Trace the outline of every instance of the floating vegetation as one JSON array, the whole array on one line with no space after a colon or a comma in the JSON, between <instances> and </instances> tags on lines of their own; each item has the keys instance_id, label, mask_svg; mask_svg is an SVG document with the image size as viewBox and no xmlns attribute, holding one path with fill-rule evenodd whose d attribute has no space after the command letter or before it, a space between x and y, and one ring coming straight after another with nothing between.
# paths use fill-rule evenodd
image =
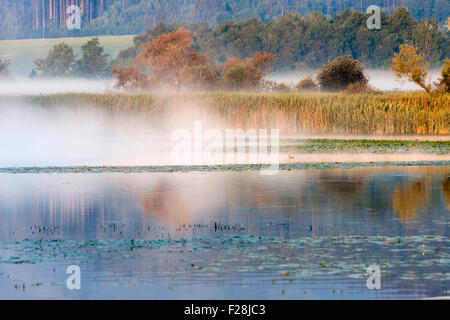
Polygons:
<instances>
[{"instance_id":1,"label":"floating vegetation","mask_svg":"<svg viewBox=\"0 0 450 320\"><path fill-rule=\"evenodd\" d=\"M83 272L85 288L97 288L96 296L114 295L120 297L128 286L143 285L140 289L152 296L156 287L172 288L176 294L194 288L230 288L232 295L238 295L243 289L258 286L267 291L276 290L278 296L284 287L286 295L309 298L326 289L330 295L343 294L347 297L370 297L374 294L397 298L409 295L428 297L445 294L449 284L450 248L447 190L450 162L408 163L411 167L397 167L398 163L389 163L392 167L369 168L377 163L354 164L355 170L313 170L301 172L285 172L276 176L261 176L258 172L219 174L92 174L98 172L120 172L121 168L51 168L55 172L90 172L86 175L2 174L4 182L3 198L16 200L1 203L0 265L3 296L40 295L65 284L67 265L79 265ZM381 270L383 290L376 293L366 289L367 267L377 265ZM350 164L320 163L300 168L343 168ZM131 168L131 172L161 171L161 167ZM214 167L199 166L198 170L219 170ZM51 172L44 168L31 168L37 172ZM194 170L198 167L181 167L176 170ZM239 170L254 170L249 166L238 166ZM166 297L174 298L171 288Z\"/></svg>"},{"instance_id":2,"label":"floating vegetation","mask_svg":"<svg viewBox=\"0 0 450 320\"><path fill-rule=\"evenodd\" d=\"M265 164L243 164L239 165L204 165L170 166L96 166L52 167L18 167L0 168L0 173L9 173L13 174L26 173L134 173L157 172L204 172L247 171L260 170L269 166ZM384 161L376 162L320 162L308 163L304 162L300 163L280 163L278 170L285 170L289 171L294 170L327 169L348 169L362 167L402 166L450 166L450 160L448 161L398 161L388 162Z\"/></svg>"},{"instance_id":3,"label":"floating vegetation","mask_svg":"<svg viewBox=\"0 0 450 320\"><path fill-rule=\"evenodd\" d=\"M450 141L413 141L391 140L384 140L330 139L288 139L281 141L280 152L286 152L309 153L369 153L420 153L435 154L450 155Z\"/></svg>"},{"instance_id":4,"label":"floating vegetation","mask_svg":"<svg viewBox=\"0 0 450 320\"><path fill-rule=\"evenodd\" d=\"M32 264L42 262L60 262L68 259L73 263L91 263L101 260L130 259L144 255L151 256L153 251L170 255L176 253L184 255L185 266L178 271L182 273L198 272L227 274L232 273L275 272L280 278L304 276L322 276L339 275L354 278L367 278L366 269L371 264L379 265L384 275L395 276L401 279L409 277L411 266L422 279L441 281L450 281L447 271L450 266L450 255L448 250L439 250L439 248L449 248L449 238L444 236L424 235L385 237L387 236L324 236L319 239L311 237L299 237L292 239L276 237L260 237L249 235L235 235L208 238L172 239L157 239L153 240L133 239L103 240L29 240L4 242L0 244L1 257L0 263L13 264ZM426 242L426 255L422 254Z\"/></svg>"}]
</instances>

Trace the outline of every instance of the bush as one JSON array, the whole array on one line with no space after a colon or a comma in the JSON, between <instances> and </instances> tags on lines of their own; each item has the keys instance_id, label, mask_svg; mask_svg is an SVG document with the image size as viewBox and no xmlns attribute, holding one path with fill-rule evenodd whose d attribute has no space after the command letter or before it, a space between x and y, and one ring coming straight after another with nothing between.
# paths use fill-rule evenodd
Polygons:
<instances>
[{"instance_id":1,"label":"bush","mask_svg":"<svg viewBox=\"0 0 450 320\"><path fill-rule=\"evenodd\" d=\"M275 83L275 84L272 89L272 92L281 93L289 93L291 90L291 88L287 85L286 84L281 82L282 83Z\"/></svg>"},{"instance_id":2,"label":"bush","mask_svg":"<svg viewBox=\"0 0 450 320\"><path fill-rule=\"evenodd\" d=\"M328 91L339 91L347 89L350 84L359 83L359 86L368 85L368 78L364 70L359 61L347 56L342 57L338 57L327 65L324 65L317 75L317 79L321 88L322 89Z\"/></svg>"},{"instance_id":3,"label":"bush","mask_svg":"<svg viewBox=\"0 0 450 320\"><path fill-rule=\"evenodd\" d=\"M219 70L208 63L209 64L204 64L191 67L190 71L187 76L186 83L191 89L212 90L216 89L219 86L220 76Z\"/></svg>"},{"instance_id":4,"label":"bush","mask_svg":"<svg viewBox=\"0 0 450 320\"><path fill-rule=\"evenodd\" d=\"M344 93L349 94L368 93L373 93L382 94L382 91L377 90L374 88L364 83L358 82L356 83L354 83L350 84L344 92Z\"/></svg>"},{"instance_id":5,"label":"bush","mask_svg":"<svg viewBox=\"0 0 450 320\"><path fill-rule=\"evenodd\" d=\"M225 72L223 76L222 83L223 87L228 90L249 90L255 88L258 83L260 79L254 75L253 70L247 65L243 63L238 64L228 68Z\"/></svg>"},{"instance_id":6,"label":"bush","mask_svg":"<svg viewBox=\"0 0 450 320\"><path fill-rule=\"evenodd\" d=\"M308 76L298 82L295 88L299 91L302 92L315 92L319 89L317 84L313 78L309 75Z\"/></svg>"},{"instance_id":7,"label":"bush","mask_svg":"<svg viewBox=\"0 0 450 320\"><path fill-rule=\"evenodd\" d=\"M270 67L271 62L276 59L276 56L269 53L261 52L257 52L254 57L250 57L244 60L234 57L225 62L222 68L224 71L222 81L223 88L229 90L254 90L262 84L264 76L272 70Z\"/></svg>"},{"instance_id":8,"label":"bush","mask_svg":"<svg viewBox=\"0 0 450 320\"><path fill-rule=\"evenodd\" d=\"M275 81L269 80L262 80L258 86L256 91L258 92L267 93L288 93L292 91L291 87L281 82L279 83Z\"/></svg>"}]
</instances>

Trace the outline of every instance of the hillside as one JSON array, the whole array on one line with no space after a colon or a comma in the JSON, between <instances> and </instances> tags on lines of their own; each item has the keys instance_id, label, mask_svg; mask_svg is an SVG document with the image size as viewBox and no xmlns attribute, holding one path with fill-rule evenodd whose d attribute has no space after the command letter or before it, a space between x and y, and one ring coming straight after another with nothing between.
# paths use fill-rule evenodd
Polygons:
<instances>
[{"instance_id":1,"label":"hillside","mask_svg":"<svg viewBox=\"0 0 450 320\"><path fill-rule=\"evenodd\" d=\"M225 20L242 20L252 18L257 18L265 22L273 20L289 11L305 16L314 11L327 15L331 15L342 12L346 8L365 12L368 6L374 4L381 6L386 14L390 14L398 7L405 6L412 12L412 16L419 21L424 18L432 18L438 21L441 31L446 20L450 15L450 7L447 0L432 0L428 1L418 0L164 0L15 0L2 0L0 4L0 39L12 39L102 35L120 35L141 33L161 22L168 23L177 22L218 24ZM66 19L65 10L71 3L81 6L82 18L82 25L81 30L69 30L65 27Z\"/></svg>"}]
</instances>

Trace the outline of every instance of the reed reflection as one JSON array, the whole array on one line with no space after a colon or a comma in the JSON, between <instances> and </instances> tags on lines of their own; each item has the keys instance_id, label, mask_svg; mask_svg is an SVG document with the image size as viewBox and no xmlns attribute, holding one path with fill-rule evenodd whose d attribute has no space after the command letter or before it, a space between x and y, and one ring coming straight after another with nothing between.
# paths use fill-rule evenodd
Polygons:
<instances>
[{"instance_id":1,"label":"reed reflection","mask_svg":"<svg viewBox=\"0 0 450 320\"><path fill-rule=\"evenodd\" d=\"M428 202L430 201L431 185L430 179L422 178L412 182L401 183L396 186L393 192L392 199L392 206L394 214L401 219L411 219L416 218L419 211L425 214Z\"/></svg>"},{"instance_id":2,"label":"reed reflection","mask_svg":"<svg viewBox=\"0 0 450 320\"><path fill-rule=\"evenodd\" d=\"M126 174L48 175L0 175L0 229L2 238L9 238L12 233L19 238L46 236L39 229L53 230L49 237L96 238L147 237L144 232L161 225L171 232L185 225L222 223L228 225L245 224L245 232L253 234L265 234L267 225L273 223L279 226L281 234L293 236L301 230L307 230L326 225L343 226L359 221L365 223L354 226L353 232L358 232L357 228L367 228L377 225L383 233L394 228L390 222L393 217L400 218L400 222L421 220L431 225L430 218L443 213L448 214L450 202L449 171L447 167L427 168L423 167L407 168L364 168L344 170L282 172L274 176L261 176L258 172L186 173L178 174L158 173Z\"/></svg>"},{"instance_id":3,"label":"reed reflection","mask_svg":"<svg viewBox=\"0 0 450 320\"><path fill-rule=\"evenodd\" d=\"M450 215L450 176L449 174L446 178L445 176L441 183L441 190L443 201L447 210L447 214L448 212Z\"/></svg>"}]
</instances>

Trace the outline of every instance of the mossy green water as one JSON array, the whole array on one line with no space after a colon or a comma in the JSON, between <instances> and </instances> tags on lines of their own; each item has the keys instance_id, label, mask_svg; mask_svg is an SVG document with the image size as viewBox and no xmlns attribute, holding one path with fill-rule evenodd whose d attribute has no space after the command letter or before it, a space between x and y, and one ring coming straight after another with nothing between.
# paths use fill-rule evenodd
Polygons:
<instances>
[{"instance_id":1,"label":"mossy green water","mask_svg":"<svg viewBox=\"0 0 450 320\"><path fill-rule=\"evenodd\" d=\"M358 139L287 139L281 141L281 146L280 151L285 152L308 153L334 153L338 152L347 153L418 153L450 155L450 141L419 141L397 140L380 140Z\"/></svg>"}]
</instances>

